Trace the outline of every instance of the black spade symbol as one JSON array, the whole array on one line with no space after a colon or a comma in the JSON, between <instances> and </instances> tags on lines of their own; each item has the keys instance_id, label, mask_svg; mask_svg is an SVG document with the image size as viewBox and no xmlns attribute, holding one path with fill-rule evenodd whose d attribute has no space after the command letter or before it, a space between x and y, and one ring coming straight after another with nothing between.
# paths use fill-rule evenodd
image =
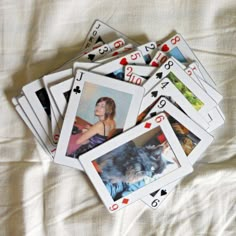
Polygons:
<instances>
[{"instance_id":1,"label":"black spade symbol","mask_svg":"<svg viewBox=\"0 0 236 236\"><path fill-rule=\"evenodd\" d=\"M90 59L92 61L94 59L95 55L93 54L88 54L88 59Z\"/></svg>"},{"instance_id":2,"label":"black spade symbol","mask_svg":"<svg viewBox=\"0 0 236 236\"><path fill-rule=\"evenodd\" d=\"M161 189L161 196L168 194L167 193L167 191L163 189L162 191Z\"/></svg>"},{"instance_id":3,"label":"black spade symbol","mask_svg":"<svg viewBox=\"0 0 236 236\"><path fill-rule=\"evenodd\" d=\"M154 91L151 93L152 97L157 97L158 93L158 91Z\"/></svg>"},{"instance_id":4,"label":"black spade symbol","mask_svg":"<svg viewBox=\"0 0 236 236\"><path fill-rule=\"evenodd\" d=\"M164 73L160 72L158 73L156 73L156 77L157 79L161 79L162 78L162 74Z\"/></svg>"},{"instance_id":5,"label":"black spade symbol","mask_svg":"<svg viewBox=\"0 0 236 236\"><path fill-rule=\"evenodd\" d=\"M96 39L96 43L101 42L105 43L100 36L99 36L97 40Z\"/></svg>"}]
</instances>

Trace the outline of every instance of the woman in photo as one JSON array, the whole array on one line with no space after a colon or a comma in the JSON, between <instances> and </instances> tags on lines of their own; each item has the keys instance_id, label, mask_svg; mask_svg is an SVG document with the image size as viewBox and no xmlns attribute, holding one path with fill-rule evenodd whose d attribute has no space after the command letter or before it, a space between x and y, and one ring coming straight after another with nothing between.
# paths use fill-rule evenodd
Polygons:
<instances>
[{"instance_id":1,"label":"woman in photo","mask_svg":"<svg viewBox=\"0 0 236 236\"><path fill-rule=\"evenodd\" d=\"M87 125L83 130L82 128L82 135L76 140L76 144L82 145L76 150L76 151L69 155L70 156L78 159L78 157L82 154L104 142L105 142L110 135L112 131L116 130L116 123L114 119L116 112L116 105L113 99L109 97L102 97L97 100L94 112L95 116L97 117L99 121L95 123L95 124L91 126Z\"/></svg>"}]
</instances>

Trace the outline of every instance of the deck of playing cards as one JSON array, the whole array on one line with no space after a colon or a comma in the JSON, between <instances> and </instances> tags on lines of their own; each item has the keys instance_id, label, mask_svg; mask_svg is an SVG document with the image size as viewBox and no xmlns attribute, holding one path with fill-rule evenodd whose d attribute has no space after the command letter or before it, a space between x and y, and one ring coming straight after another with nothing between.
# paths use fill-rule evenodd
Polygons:
<instances>
[{"instance_id":1,"label":"deck of playing cards","mask_svg":"<svg viewBox=\"0 0 236 236\"><path fill-rule=\"evenodd\" d=\"M216 85L194 53L180 34L176 34L164 42L153 41L140 45L101 21L96 20L90 30L79 54L54 72L23 86L21 94L12 99L16 110L29 128L44 150L55 163L78 169L85 172L97 191L104 204L110 212L114 212L140 199L153 209L157 208L183 177L192 172L194 163L198 160L213 141L212 131L224 124L224 116L219 106L222 96L217 90Z\"/></svg>"}]
</instances>

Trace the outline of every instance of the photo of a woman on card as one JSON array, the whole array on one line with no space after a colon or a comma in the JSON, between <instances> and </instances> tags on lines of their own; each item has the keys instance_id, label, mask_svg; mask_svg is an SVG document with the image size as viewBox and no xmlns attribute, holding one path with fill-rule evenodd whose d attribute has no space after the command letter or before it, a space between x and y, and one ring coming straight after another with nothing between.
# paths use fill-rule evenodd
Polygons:
<instances>
[{"instance_id":1,"label":"photo of a woman on card","mask_svg":"<svg viewBox=\"0 0 236 236\"><path fill-rule=\"evenodd\" d=\"M94 111L94 115L98 118L98 120L94 125L86 124L85 123L81 130L78 126L74 126L73 130L72 131L72 137L74 133L75 134L79 134L79 137L75 140L73 142L80 147L76 149L76 150L72 152L67 154L68 156L79 159L78 158L79 156L84 153L101 144L107 140L111 135L116 128L116 123L114 119L116 112L116 105L113 99L109 97L101 97L97 100Z\"/></svg>"}]
</instances>

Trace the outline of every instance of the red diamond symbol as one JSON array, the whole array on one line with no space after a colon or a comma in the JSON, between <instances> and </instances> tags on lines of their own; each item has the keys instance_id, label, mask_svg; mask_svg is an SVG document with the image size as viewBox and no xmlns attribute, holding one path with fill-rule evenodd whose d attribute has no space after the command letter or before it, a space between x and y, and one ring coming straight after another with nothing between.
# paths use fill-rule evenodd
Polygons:
<instances>
[{"instance_id":1,"label":"red diamond symbol","mask_svg":"<svg viewBox=\"0 0 236 236\"><path fill-rule=\"evenodd\" d=\"M147 122L145 125L145 128L150 128L151 127L151 123Z\"/></svg>"},{"instance_id":2,"label":"red diamond symbol","mask_svg":"<svg viewBox=\"0 0 236 236\"><path fill-rule=\"evenodd\" d=\"M128 204L129 200L130 199L124 198L122 202L124 204Z\"/></svg>"}]
</instances>

